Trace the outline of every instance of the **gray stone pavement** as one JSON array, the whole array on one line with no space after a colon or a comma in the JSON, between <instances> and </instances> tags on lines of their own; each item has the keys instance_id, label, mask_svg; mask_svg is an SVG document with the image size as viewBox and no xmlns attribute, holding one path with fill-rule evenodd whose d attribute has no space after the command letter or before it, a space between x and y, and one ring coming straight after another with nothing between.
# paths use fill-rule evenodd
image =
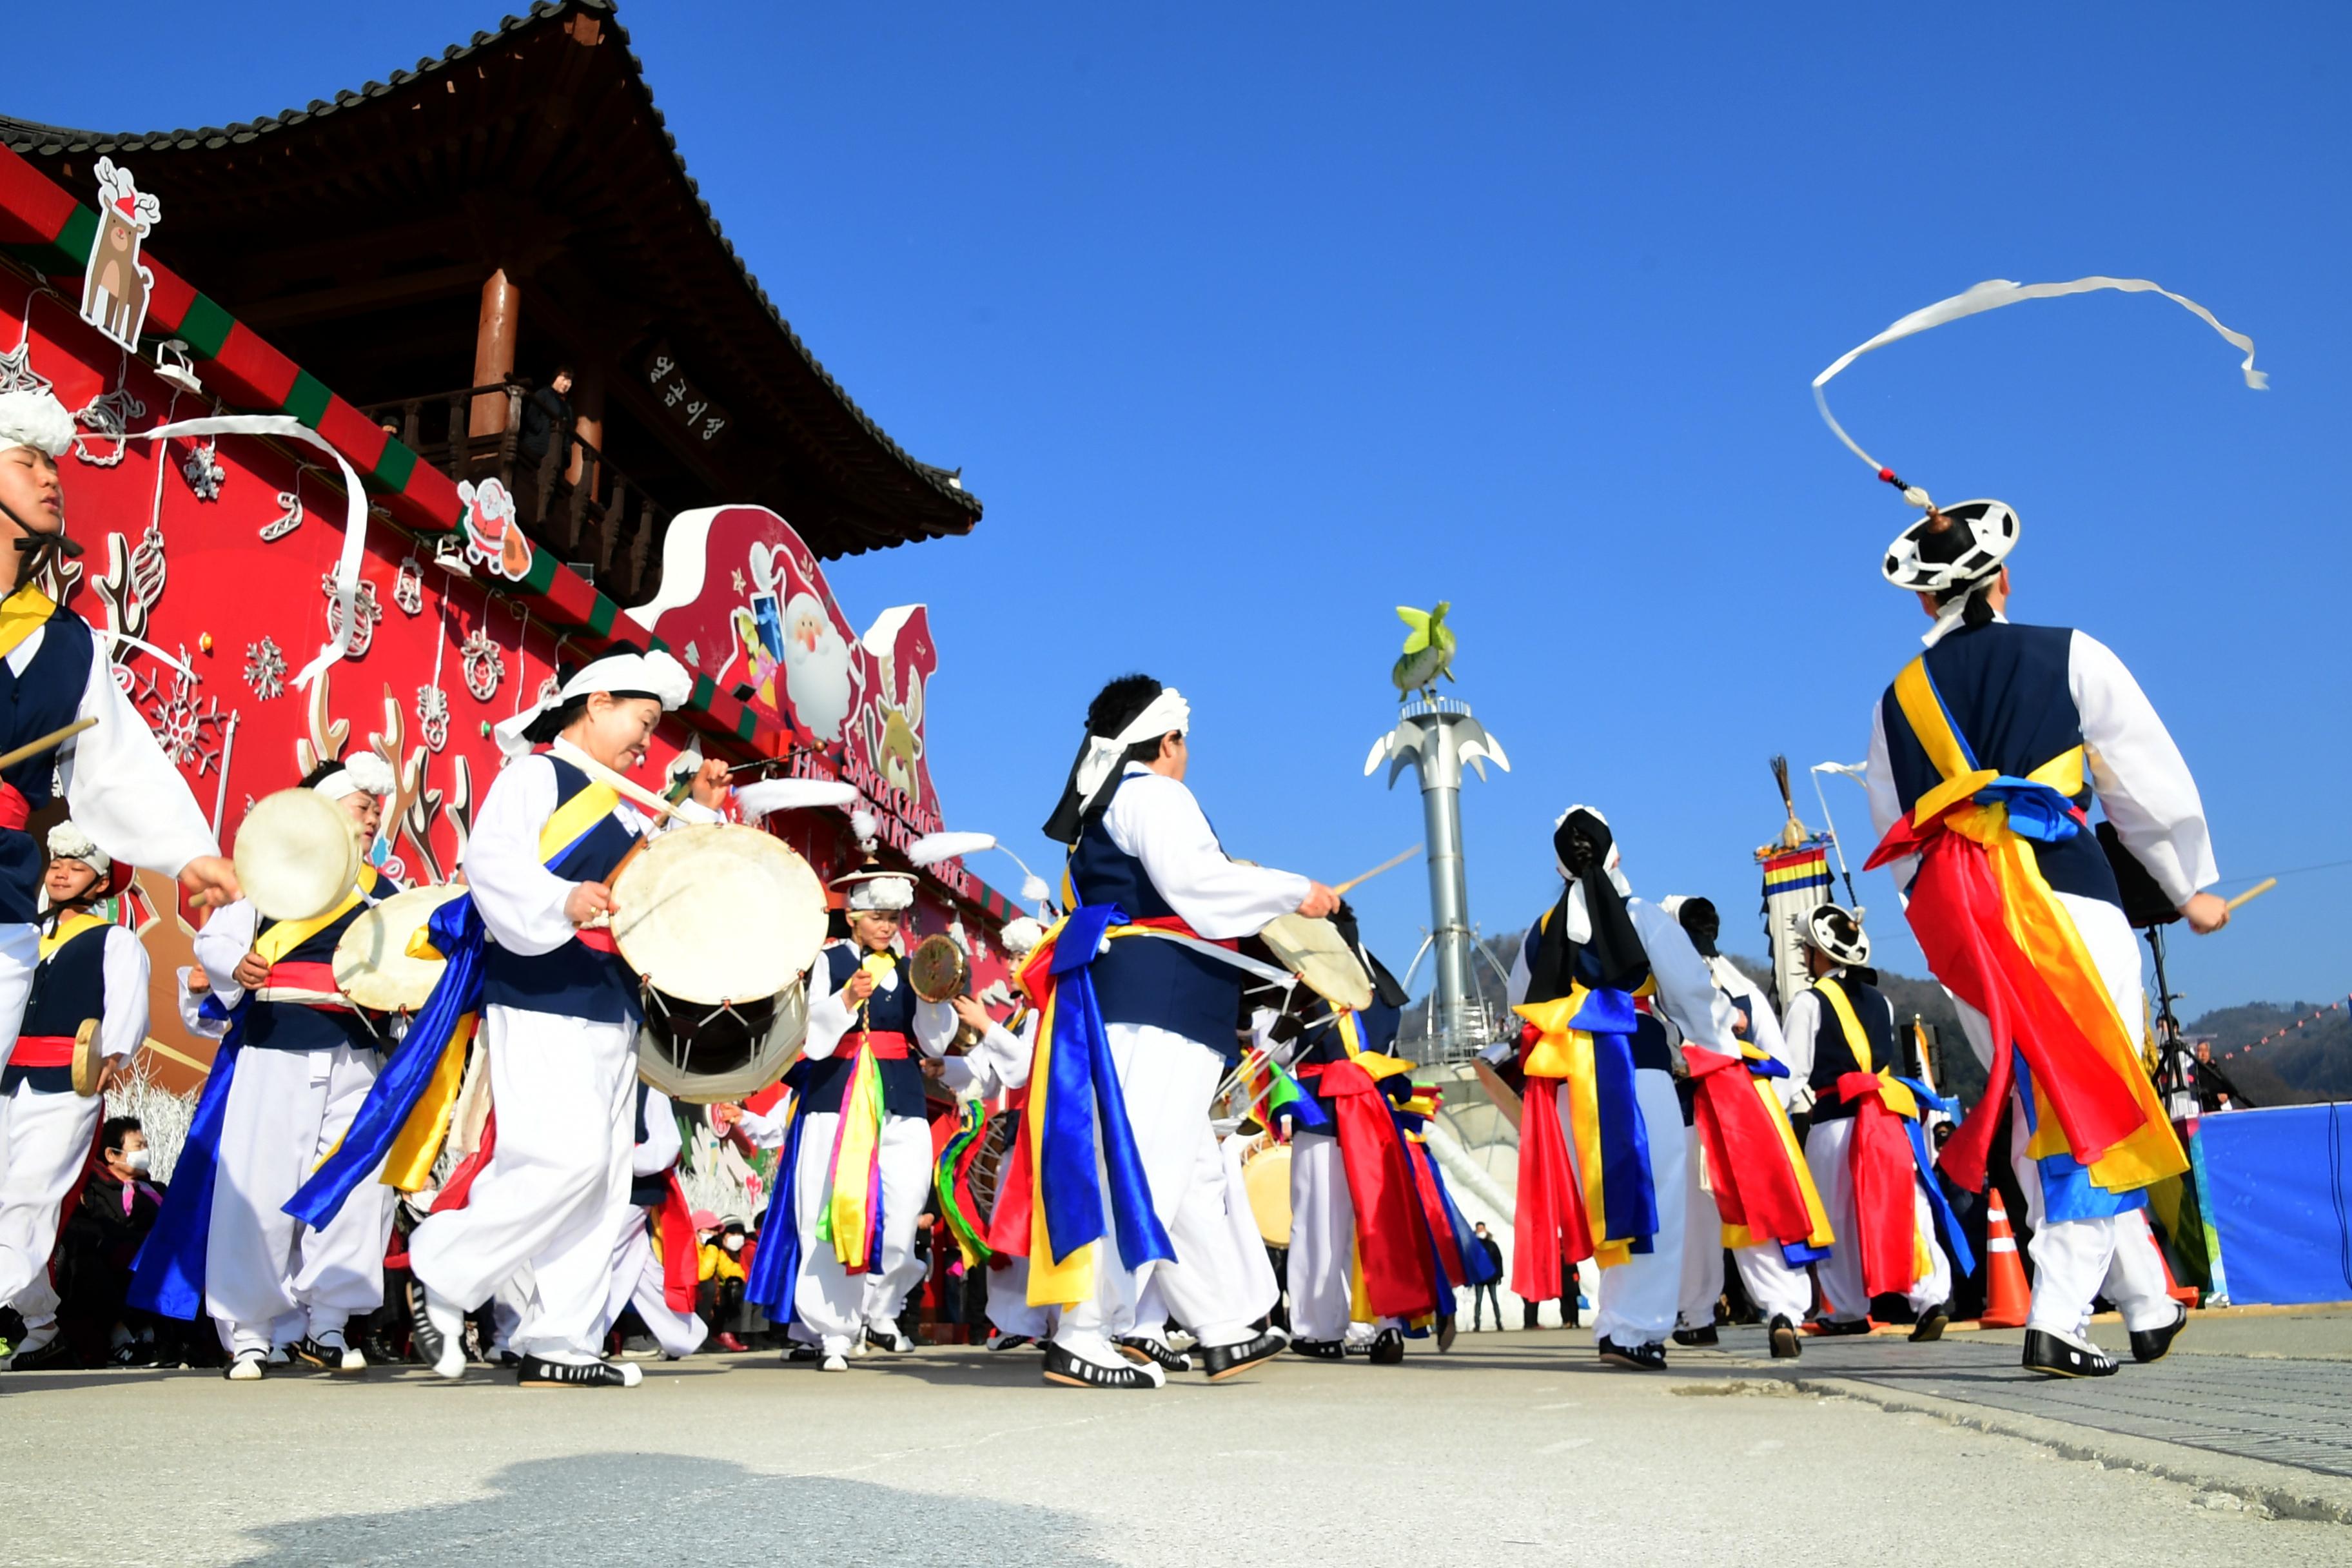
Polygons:
<instances>
[{"instance_id":1,"label":"gray stone pavement","mask_svg":"<svg viewBox=\"0 0 2352 1568\"><path fill-rule=\"evenodd\" d=\"M294 1374L239 1386L205 1373L40 1373L0 1375L0 1463L12 1500L0 1517L0 1562L50 1564L385 1563L583 1564L656 1561L846 1564L1431 1565L1573 1562L1730 1564L2337 1563L2352 1561L2352 1525L2272 1516L2259 1488L2158 1463L2083 1462L2068 1440L2011 1436L1868 1379L1903 1375L1900 1343L1817 1347L1792 1380L1729 1335L1724 1352L1682 1355L1665 1378L1601 1369L1582 1334L1465 1334L1452 1356L1417 1353L1399 1369L1286 1360L1220 1386L1185 1378L1151 1395L1042 1388L1033 1353L940 1349L863 1361L841 1377L743 1355L654 1366L637 1391L523 1391L481 1372L455 1386L390 1370L354 1381ZM1997 1345L1953 1342L1929 1381L1948 1392L1998 1392ZM2337 1484L2333 1477L2164 1443L2160 1453ZM1833 1386L1921 1405L1898 1410L1821 1391ZM2026 1425L2036 1419L1979 1405L1951 1406Z\"/></svg>"}]
</instances>

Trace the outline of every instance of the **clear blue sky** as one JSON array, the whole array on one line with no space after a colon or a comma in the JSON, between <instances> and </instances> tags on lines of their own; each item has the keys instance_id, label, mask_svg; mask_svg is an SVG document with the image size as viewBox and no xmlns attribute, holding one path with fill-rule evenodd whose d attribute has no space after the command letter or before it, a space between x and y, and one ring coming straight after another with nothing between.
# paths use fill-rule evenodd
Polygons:
<instances>
[{"instance_id":1,"label":"clear blue sky","mask_svg":"<svg viewBox=\"0 0 2352 1568\"><path fill-rule=\"evenodd\" d=\"M1359 776L1364 752L1392 718L1393 604L1453 600L1461 690L1509 750L1515 771L1465 794L1474 912L1488 931L1521 926L1553 896L1548 824L1573 799L1611 813L1637 891L1709 893L1750 949L1757 879L1748 854L1780 821L1764 759L1859 759L1871 704L1925 624L1875 574L1879 550L1908 515L1817 423L1809 377L1896 316L1986 278L2153 277L2256 337L2274 390L2244 391L2229 349L2185 312L2146 296L2038 303L1951 326L1868 358L1840 383L1839 412L1861 440L1944 499L1999 495L2021 512L2016 615L2093 630L2137 670L2200 774L2228 879L2348 858L2344 494L2352 315L2345 306L2352 12L2340 5L1617 6L877 7L632 4L621 12L673 132L729 234L827 367L912 452L963 470L989 510L976 535L838 564L834 582L854 618L924 600L943 649L929 738L951 825L997 832L1032 854L1099 680L1142 668L1193 698L1196 787L1234 852L1338 879L1419 839L1418 800ZM394 7L129 4L99 39L55 6L12 18L7 110L108 130L225 122L333 95L495 24L496 5L411 0ZM2189 1009L2352 989L2348 867L2292 877L2221 937L2178 944ZM1426 921L1425 880L1406 869L1360 896L1376 945L1401 964ZM1920 968L1883 879L1863 891L1888 962ZM1861 792L1834 779L1838 821L1863 847Z\"/></svg>"}]
</instances>

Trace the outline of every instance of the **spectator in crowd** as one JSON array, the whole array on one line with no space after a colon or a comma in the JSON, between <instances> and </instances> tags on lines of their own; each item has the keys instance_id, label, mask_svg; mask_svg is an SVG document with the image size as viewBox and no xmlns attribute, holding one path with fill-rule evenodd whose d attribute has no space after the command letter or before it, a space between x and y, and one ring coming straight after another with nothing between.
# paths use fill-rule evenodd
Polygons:
<instances>
[{"instance_id":1,"label":"spectator in crowd","mask_svg":"<svg viewBox=\"0 0 2352 1568\"><path fill-rule=\"evenodd\" d=\"M1475 1242L1486 1255L1495 1272L1487 1280L1474 1286L1474 1331L1483 1331L1483 1312L1490 1306L1496 1316L1496 1331L1503 1331L1505 1325L1499 1305L1498 1282L1503 1271L1503 1254L1499 1244L1483 1222L1475 1226Z\"/></svg>"},{"instance_id":2,"label":"spectator in crowd","mask_svg":"<svg viewBox=\"0 0 2352 1568\"><path fill-rule=\"evenodd\" d=\"M2200 1040L2196 1045L2196 1092L2201 1112L2210 1114L2220 1110L2253 1108L2253 1102L2243 1094L2213 1058L2210 1041Z\"/></svg>"},{"instance_id":3,"label":"spectator in crowd","mask_svg":"<svg viewBox=\"0 0 2352 1568\"><path fill-rule=\"evenodd\" d=\"M740 1336L744 1290L748 1271L749 1236L746 1222L737 1215L728 1215L717 1234L715 1249L705 1249L710 1263L698 1293L698 1310L714 1331L713 1340L718 1349L735 1352L748 1348Z\"/></svg>"},{"instance_id":4,"label":"spectator in crowd","mask_svg":"<svg viewBox=\"0 0 2352 1568\"><path fill-rule=\"evenodd\" d=\"M535 388L523 402L519 444L520 454L535 472L552 445L556 451L556 467L559 472L568 470L575 416L569 396L574 382L572 366L562 363L544 385Z\"/></svg>"},{"instance_id":5,"label":"spectator in crowd","mask_svg":"<svg viewBox=\"0 0 2352 1568\"><path fill-rule=\"evenodd\" d=\"M57 1266L63 1365L154 1365L160 1355L157 1332L160 1320L125 1305L132 1262L154 1222L162 1199L163 1187L147 1180L150 1154L141 1121L128 1116L107 1119L100 1130L100 1164L89 1173L79 1202L62 1226Z\"/></svg>"}]
</instances>

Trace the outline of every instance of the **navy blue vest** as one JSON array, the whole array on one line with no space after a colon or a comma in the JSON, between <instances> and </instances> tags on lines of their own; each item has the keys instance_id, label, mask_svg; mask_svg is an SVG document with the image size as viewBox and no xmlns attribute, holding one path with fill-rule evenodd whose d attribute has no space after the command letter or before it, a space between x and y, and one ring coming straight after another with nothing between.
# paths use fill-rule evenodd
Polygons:
<instances>
[{"instance_id":1,"label":"navy blue vest","mask_svg":"<svg viewBox=\"0 0 2352 1568\"><path fill-rule=\"evenodd\" d=\"M895 988L885 992L878 984L865 1005L863 1026L873 1031L901 1034L908 1040L909 1058L877 1061L888 1116L927 1118L927 1101L915 1034L916 998L901 963ZM811 1061L802 1097L806 1113L838 1113L854 1059L860 1024L853 1008L853 1024L832 1057ZM828 994L839 992L863 962L865 952L854 941L832 943L823 951L829 979Z\"/></svg>"},{"instance_id":2,"label":"navy blue vest","mask_svg":"<svg viewBox=\"0 0 2352 1568\"><path fill-rule=\"evenodd\" d=\"M657 1207L667 1202L669 1181L668 1173L637 1173L632 1172L630 1203L640 1207ZM634 1146L642 1146L649 1140L651 1129L648 1121L650 1085L640 1079L635 1088Z\"/></svg>"},{"instance_id":3,"label":"navy blue vest","mask_svg":"<svg viewBox=\"0 0 2352 1568\"><path fill-rule=\"evenodd\" d=\"M1318 1003L1310 1009L1310 1018L1302 1034L1302 1046L1294 1059L1297 1064L1333 1063L1348 1059L1346 1045L1328 1003ZM1401 1029L1402 1010L1376 997L1372 1005L1357 1016L1360 1048L1366 1051L1388 1055L1394 1044ZM1330 1097L1320 1092L1315 1080L1301 1081L1328 1117L1336 1115ZM1391 1082L1409 1086L1409 1074Z\"/></svg>"},{"instance_id":4,"label":"navy blue vest","mask_svg":"<svg viewBox=\"0 0 2352 1568\"><path fill-rule=\"evenodd\" d=\"M103 959L110 924L101 923L66 941L34 970L19 1036L76 1037L84 1023L102 1017L104 1004ZM13 1092L20 1084L27 1084L38 1093L71 1092L71 1067L29 1068L12 1065L0 1077L0 1095Z\"/></svg>"},{"instance_id":5,"label":"navy blue vest","mask_svg":"<svg viewBox=\"0 0 2352 1568\"><path fill-rule=\"evenodd\" d=\"M0 751L9 750L69 724L78 717L95 657L95 644L87 622L60 606L41 630L39 643L20 677L0 660ZM38 892L47 857L28 832L0 829L0 924L30 924L39 920ZM53 750L14 765L0 774L37 811L52 802L58 755Z\"/></svg>"},{"instance_id":6,"label":"navy blue vest","mask_svg":"<svg viewBox=\"0 0 2352 1568\"><path fill-rule=\"evenodd\" d=\"M543 954L525 955L506 952L491 937L485 954L483 1001L487 1004L602 1024L630 1023L640 1017L637 981L617 955L593 949L575 939ZM555 875L569 882L605 881L637 839L614 815L606 813L550 867ZM588 778L579 768L551 754L544 758L555 772L558 807L588 786Z\"/></svg>"},{"instance_id":7,"label":"navy blue vest","mask_svg":"<svg viewBox=\"0 0 2352 1568\"><path fill-rule=\"evenodd\" d=\"M345 1044L362 1051L385 1049L392 1042L355 1012L322 1010L299 1003L254 1001L247 1005L243 1043L248 1048L303 1051L333 1048ZM396 881L379 873L375 889L347 912L283 954L281 962L331 963L341 937L370 906L403 890ZM257 939L280 922L263 919L257 927Z\"/></svg>"},{"instance_id":8,"label":"navy blue vest","mask_svg":"<svg viewBox=\"0 0 2352 1568\"><path fill-rule=\"evenodd\" d=\"M1817 1097L1810 1119L1816 1122L1851 1118L1857 1113L1854 1103L1838 1099L1835 1086L1840 1076L1861 1070L1837 1015L1826 997L1820 997L1819 1019L1815 1032L1813 1064L1807 1082ZM1894 1026L1891 1005L1879 990L1847 975L1837 981L1852 1005L1872 1052L1872 1071L1891 1068L1896 1076L1916 1078L1916 1067L1910 1055L1907 1035L1899 1035Z\"/></svg>"},{"instance_id":9,"label":"navy blue vest","mask_svg":"<svg viewBox=\"0 0 2352 1568\"><path fill-rule=\"evenodd\" d=\"M1235 1032L1240 1017L1244 973L1237 968L1177 943L1149 935L1115 939L1091 966L1093 983L1104 1022L1157 1026L1215 1050L1229 1062L1240 1059ZM1115 905L1133 920L1165 918L1177 913L1154 887L1141 861L1116 847L1099 814L1083 831L1069 855L1066 870L1071 889L1080 905ZM1126 780L1111 786L1113 796Z\"/></svg>"},{"instance_id":10,"label":"navy blue vest","mask_svg":"<svg viewBox=\"0 0 2352 1568\"><path fill-rule=\"evenodd\" d=\"M2084 742L2080 717L2070 689L2071 629L1995 623L1975 627L1958 626L1924 653L1927 668L1957 731L1979 765L2021 778ZM2061 844L2034 846L2039 866L2053 889L2120 905L2121 900L2112 870L2094 835L2086 829ZM1906 811L1943 781L1907 723L1891 685L1882 699L1882 718L1895 790ZM2095 795L2087 777L2075 804L2087 809Z\"/></svg>"}]
</instances>

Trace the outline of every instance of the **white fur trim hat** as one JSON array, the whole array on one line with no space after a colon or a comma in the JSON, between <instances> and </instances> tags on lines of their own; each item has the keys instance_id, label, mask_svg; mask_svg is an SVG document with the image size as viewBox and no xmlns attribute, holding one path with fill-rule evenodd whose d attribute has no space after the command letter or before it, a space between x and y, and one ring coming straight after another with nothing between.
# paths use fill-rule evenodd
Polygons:
<instances>
[{"instance_id":1,"label":"white fur trim hat","mask_svg":"<svg viewBox=\"0 0 2352 1568\"><path fill-rule=\"evenodd\" d=\"M344 758L339 766L310 787L331 801L353 795L363 794L381 798L395 793L397 783L390 763L371 751Z\"/></svg>"},{"instance_id":2,"label":"white fur trim hat","mask_svg":"<svg viewBox=\"0 0 2352 1568\"><path fill-rule=\"evenodd\" d=\"M692 697L695 678L665 650L643 651L624 642L573 673L547 699L496 725L493 734L503 755L513 757L527 753L532 746L554 740L554 719L567 702L601 691L615 696L653 698L667 712L681 707Z\"/></svg>"},{"instance_id":3,"label":"white fur trim hat","mask_svg":"<svg viewBox=\"0 0 2352 1568\"><path fill-rule=\"evenodd\" d=\"M865 869L834 879L830 886L845 890L846 908L855 912L900 912L911 908L915 898L915 881L906 874L878 869Z\"/></svg>"},{"instance_id":4,"label":"white fur trim hat","mask_svg":"<svg viewBox=\"0 0 2352 1568\"><path fill-rule=\"evenodd\" d=\"M1037 920L1023 915L1006 922L999 933L1000 942L1009 955L1017 959L1033 952L1044 937L1045 930Z\"/></svg>"},{"instance_id":5,"label":"white fur trim hat","mask_svg":"<svg viewBox=\"0 0 2352 1568\"><path fill-rule=\"evenodd\" d=\"M38 389L23 389L0 394L0 451L28 446L53 458L62 457L71 445L76 431L73 417L51 392Z\"/></svg>"},{"instance_id":6,"label":"white fur trim hat","mask_svg":"<svg viewBox=\"0 0 2352 1568\"><path fill-rule=\"evenodd\" d=\"M103 880L110 877L112 861L79 825L68 819L58 823L47 833L47 844L50 858L74 859L89 866Z\"/></svg>"}]
</instances>

